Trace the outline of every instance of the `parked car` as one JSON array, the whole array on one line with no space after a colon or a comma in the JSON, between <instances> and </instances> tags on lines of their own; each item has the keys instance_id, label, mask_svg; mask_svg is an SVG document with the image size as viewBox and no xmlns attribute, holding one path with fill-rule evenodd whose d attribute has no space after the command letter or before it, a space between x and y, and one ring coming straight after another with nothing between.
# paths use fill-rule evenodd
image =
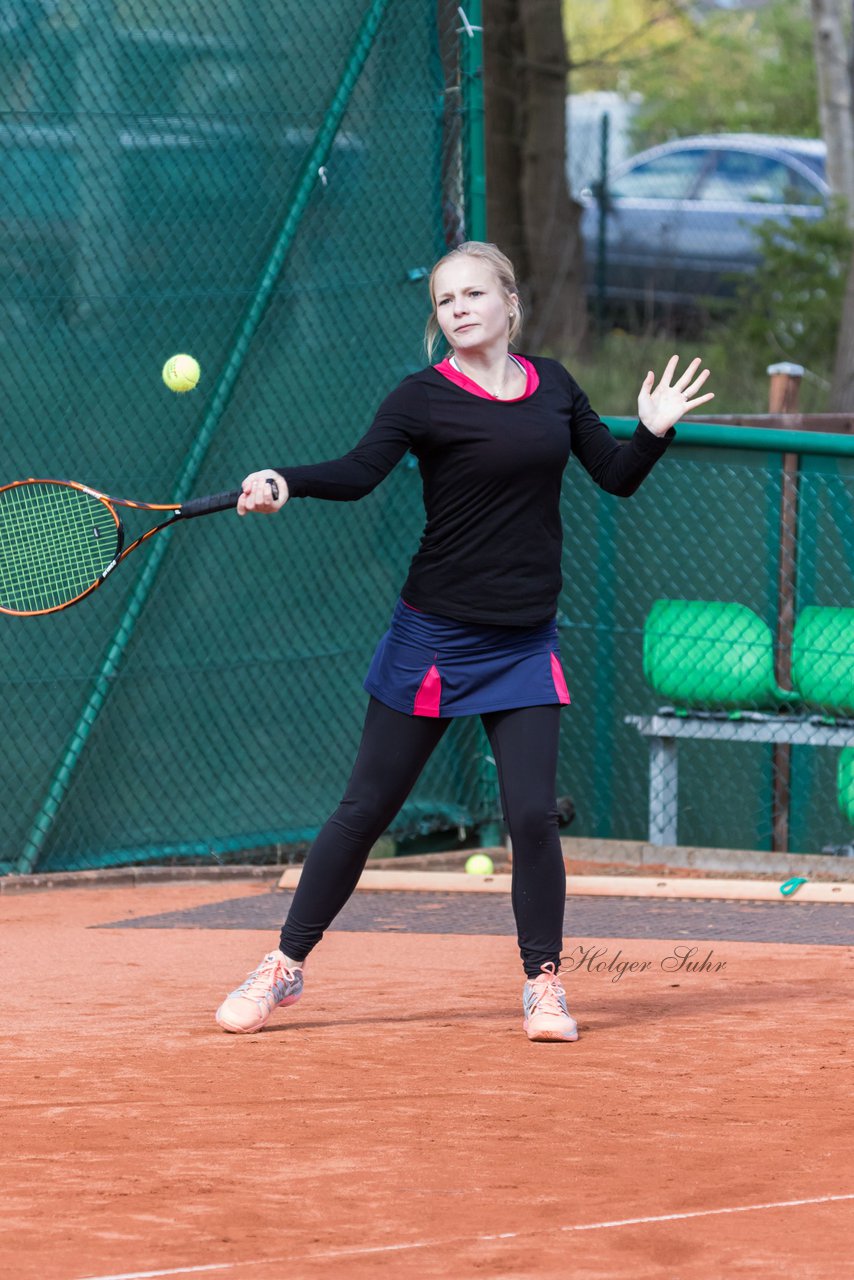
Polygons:
<instances>
[{"instance_id":1,"label":"parked car","mask_svg":"<svg viewBox=\"0 0 854 1280\"><path fill-rule=\"evenodd\" d=\"M689 306L707 297L732 295L737 279L754 270L762 258L756 228L771 219L783 224L793 218L819 219L825 214L830 191L825 176L825 147L822 141L751 134L723 134L683 138L646 150L612 170L603 193L590 187L580 194L588 289L594 298L603 286L606 300ZM599 232L602 210L604 214L604 236Z\"/></svg>"}]
</instances>

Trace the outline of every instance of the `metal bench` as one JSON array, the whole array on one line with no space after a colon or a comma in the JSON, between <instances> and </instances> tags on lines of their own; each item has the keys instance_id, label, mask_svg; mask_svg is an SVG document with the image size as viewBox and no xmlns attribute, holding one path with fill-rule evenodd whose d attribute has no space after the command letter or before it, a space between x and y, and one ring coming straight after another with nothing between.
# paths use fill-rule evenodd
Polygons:
<instances>
[{"instance_id":1,"label":"metal bench","mask_svg":"<svg viewBox=\"0 0 854 1280\"><path fill-rule=\"evenodd\" d=\"M624 722L633 725L649 744L649 842L654 845L675 846L678 842L678 744L680 740L700 740L854 748L854 719L839 719L830 724L826 716L803 714L768 714L757 712L730 713L698 712L678 713L670 708L663 708L653 715L627 715Z\"/></svg>"}]
</instances>

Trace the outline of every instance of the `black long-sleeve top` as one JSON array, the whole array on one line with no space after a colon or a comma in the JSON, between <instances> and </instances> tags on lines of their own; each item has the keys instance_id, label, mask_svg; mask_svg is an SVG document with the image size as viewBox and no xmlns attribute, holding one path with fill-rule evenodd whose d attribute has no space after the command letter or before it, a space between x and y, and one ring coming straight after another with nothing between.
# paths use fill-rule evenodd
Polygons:
<instances>
[{"instance_id":1,"label":"black long-sleeve top","mask_svg":"<svg viewBox=\"0 0 854 1280\"><path fill-rule=\"evenodd\" d=\"M624 497L632 495L665 450L675 431L660 439L640 423L630 441L619 443L592 409L586 395L558 361L531 357L540 381L534 393L516 401L484 399L458 386L430 367L408 377L383 401L368 431L348 453L338 459L305 466L278 466L292 498L311 497L336 501L358 500L373 490L410 449L419 462L427 522L401 594L415 608L465 622L531 627L554 615L561 584L562 527L559 508L562 474L573 452L595 482L607 492Z\"/></svg>"}]
</instances>

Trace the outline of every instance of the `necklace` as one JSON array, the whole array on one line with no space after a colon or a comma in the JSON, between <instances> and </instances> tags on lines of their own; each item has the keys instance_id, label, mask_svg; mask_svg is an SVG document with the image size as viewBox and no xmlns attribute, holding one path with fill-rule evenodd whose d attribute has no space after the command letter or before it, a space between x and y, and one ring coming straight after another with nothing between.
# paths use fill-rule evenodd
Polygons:
<instances>
[{"instance_id":1,"label":"necklace","mask_svg":"<svg viewBox=\"0 0 854 1280\"><path fill-rule=\"evenodd\" d=\"M507 359L505 359L502 368L502 375L501 380L497 389L493 394L494 398L499 399L501 398L501 393L503 392L507 374Z\"/></svg>"},{"instance_id":2,"label":"necklace","mask_svg":"<svg viewBox=\"0 0 854 1280\"><path fill-rule=\"evenodd\" d=\"M512 361L512 357L508 355L503 363L501 379L495 391L491 391L478 381L478 385L482 386L493 399L501 399L507 377L508 361ZM463 372L460 367L455 356L451 356L449 363L459 372ZM471 380L476 381L476 379Z\"/></svg>"}]
</instances>

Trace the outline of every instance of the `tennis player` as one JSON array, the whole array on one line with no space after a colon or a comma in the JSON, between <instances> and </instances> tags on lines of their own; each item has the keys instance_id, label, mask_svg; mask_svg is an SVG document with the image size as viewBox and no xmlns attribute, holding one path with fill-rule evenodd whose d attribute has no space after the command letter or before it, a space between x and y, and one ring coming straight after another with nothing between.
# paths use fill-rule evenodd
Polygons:
<instances>
[{"instance_id":1,"label":"tennis player","mask_svg":"<svg viewBox=\"0 0 854 1280\"><path fill-rule=\"evenodd\" d=\"M566 885L555 798L560 709L570 701L560 659L556 619L562 540L559 505L563 472L572 453L601 488L622 498L632 495L665 451L683 414L713 398L697 394L709 375L695 358L677 378L678 356L672 356L658 385L649 371L638 394L639 425L625 444L612 437L571 375L557 360L510 354L523 319L513 266L497 246L467 241L439 260L429 277L432 309L424 338L430 360L441 335L450 347L444 359L406 378L381 404L371 427L350 452L334 461L256 471L244 479L238 513L272 514L291 499L359 500L372 491L410 450L419 461L427 523L387 631L379 642L364 683L370 696L361 744L342 802L318 835L307 858L277 946L217 1010L217 1022L226 1032L258 1032L276 1008L294 1004L302 996L304 962L355 889L371 848L396 815L454 717L480 715L496 762L503 812L512 842L512 902L525 977L522 1027L533 1041L575 1041L578 1033L559 977Z\"/></svg>"}]
</instances>

